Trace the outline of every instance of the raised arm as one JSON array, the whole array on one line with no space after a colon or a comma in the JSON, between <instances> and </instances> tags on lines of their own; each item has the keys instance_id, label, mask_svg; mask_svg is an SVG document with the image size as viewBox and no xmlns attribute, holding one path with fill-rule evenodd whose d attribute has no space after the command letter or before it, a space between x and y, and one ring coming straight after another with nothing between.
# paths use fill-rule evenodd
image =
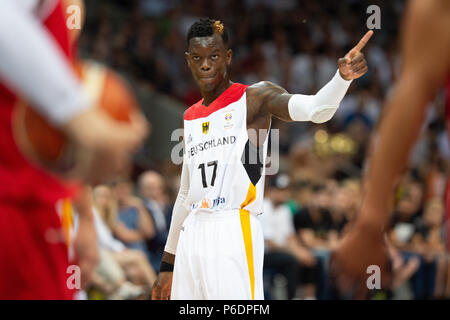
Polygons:
<instances>
[{"instance_id":1,"label":"raised arm","mask_svg":"<svg viewBox=\"0 0 450 320\"><path fill-rule=\"evenodd\" d=\"M286 121L311 121L317 123L322 123L330 120L337 110L353 79L356 79L364 75L368 70L365 58L361 51L372 35L374 31L368 31L355 47L348 52L344 57L338 60L338 70L332 79L318 92L314 95L291 94L281 87L272 83L267 81L263 81L249 87L247 91L251 106L263 114L269 114Z\"/></svg>"}]
</instances>

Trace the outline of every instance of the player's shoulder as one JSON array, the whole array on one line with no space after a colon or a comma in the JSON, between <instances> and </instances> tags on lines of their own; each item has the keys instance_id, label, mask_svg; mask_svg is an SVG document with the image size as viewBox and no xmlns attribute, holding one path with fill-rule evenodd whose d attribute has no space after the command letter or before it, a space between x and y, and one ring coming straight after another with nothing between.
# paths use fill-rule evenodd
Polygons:
<instances>
[{"instance_id":1,"label":"player's shoulder","mask_svg":"<svg viewBox=\"0 0 450 320\"><path fill-rule=\"evenodd\" d=\"M203 102L203 99L200 100L195 103L191 105L184 111L184 115L188 114L191 111L201 106Z\"/></svg>"},{"instance_id":2,"label":"player's shoulder","mask_svg":"<svg viewBox=\"0 0 450 320\"><path fill-rule=\"evenodd\" d=\"M203 103L203 99L202 99L197 102L193 104L184 111L183 115L183 119L186 120L191 120L196 117L196 115L199 111L199 110Z\"/></svg>"},{"instance_id":3,"label":"player's shoulder","mask_svg":"<svg viewBox=\"0 0 450 320\"><path fill-rule=\"evenodd\" d=\"M252 91L259 90L263 88L268 88L272 87L277 86L277 85L270 81L265 80L261 80L263 81L260 81L248 86L247 91L247 92Z\"/></svg>"},{"instance_id":4,"label":"player's shoulder","mask_svg":"<svg viewBox=\"0 0 450 320\"><path fill-rule=\"evenodd\" d=\"M287 93L285 89L274 83L270 81L265 80L253 84L253 85L248 86L247 91L247 96L248 100L252 102L252 104L260 105L264 103L268 98L274 94L278 94Z\"/></svg>"},{"instance_id":5,"label":"player's shoulder","mask_svg":"<svg viewBox=\"0 0 450 320\"><path fill-rule=\"evenodd\" d=\"M248 86L247 91L247 93L266 92L264 91L271 90L281 90L285 91L283 88L276 84L272 82L267 80L263 80Z\"/></svg>"}]
</instances>

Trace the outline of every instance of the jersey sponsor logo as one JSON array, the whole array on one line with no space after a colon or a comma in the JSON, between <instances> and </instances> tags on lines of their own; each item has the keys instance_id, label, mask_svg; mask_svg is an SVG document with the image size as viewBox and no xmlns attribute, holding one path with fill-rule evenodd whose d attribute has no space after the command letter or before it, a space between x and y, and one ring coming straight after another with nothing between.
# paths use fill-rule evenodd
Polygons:
<instances>
[{"instance_id":1,"label":"jersey sponsor logo","mask_svg":"<svg viewBox=\"0 0 450 320\"><path fill-rule=\"evenodd\" d=\"M197 153L202 152L206 150L218 147L223 145L234 144L236 141L236 136L225 136L227 137L222 137L215 139L208 140L208 141L197 144L188 149L187 148L187 152L188 158L189 158L196 155Z\"/></svg>"},{"instance_id":2,"label":"jersey sponsor logo","mask_svg":"<svg viewBox=\"0 0 450 320\"><path fill-rule=\"evenodd\" d=\"M201 203L200 208L211 208L211 200L209 199L202 199Z\"/></svg>"},{"instance_id":3,"label":"jersey sponsor logo","mask_svg":"<svg viewBox=\"0 0 450 320\"><path fill-rule=\"evenodd\" d=\"M210 122L209 121L207 122L203 122L202 125L202 132L203 134L207 134L209 131L209 126Z\"/></svg>"},{"instance_id":4,"label":"jersey sponsor logo","mask_svg":"<svg viewBox=\"0 0 450 320\"><path fill-rule=\"evenodd\" d=\"M217 198L212 200L207 198L204 198L200 201L191 205L191 208L192 210L200 208L207 209L215 208L216 207L220 204L222 204L226 202L225 198L223 197L219 197Z\"/></svg>"}]
</instances>

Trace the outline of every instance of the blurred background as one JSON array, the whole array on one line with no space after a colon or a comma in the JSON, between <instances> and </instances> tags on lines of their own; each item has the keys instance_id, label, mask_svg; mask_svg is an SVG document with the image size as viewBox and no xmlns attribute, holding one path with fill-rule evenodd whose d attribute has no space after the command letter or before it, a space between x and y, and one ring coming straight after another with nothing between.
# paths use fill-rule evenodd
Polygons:
<instances>
[{"instance_id":1,"label":"blurred background","mask_svg":"<svg viewBox=\"0 0 450 320\"><path fill-rule=\"evenodd\" d=\"M313 94L331 79L337 69L337 60L356 44L367 30L366 22L370 15L366 10L371 5L378 5L381 10L381 25L364 49L369 68L368 74L354 81L334 118L326 124L273 122L273 127L280 130L280 169L277 175L267 177L265 211L261 217L266 243L264 278L266 299L329 299L342 298L335 291L327 270L330 250L335 247L354 219L361 199L361 180L365 167L364 159L372 136L383 113L383 102L391 89L399 70L399 41L404 1L308 0L118 0L114 1L90 0L86 3L87 18L79 43L79 57L98 61L119 71L131 84L152 127L151 136L136 157L128 176L119 178L110 185L97 187L94 196L97 212L113 241L103 245L118 263L116 272L104 264L112 256L103 252L98 276L88 291L89 299L130 298L139 296L141 287L150 286L158 269L169 226L172 207L178 191L180 167L171 161L171 151L178 141L171 141L171 133L179 126L184 110L202 98L185 63L186 34L190 25L201 16L221 20L229 31L233 53L232 81L249 84L268 79L293 93ZM442 90L428 109L427 118L396 196L395 214L389 233L391 256L395 275L392 289L371 291L371 299L433 299L450 298L450 268L447 238L445 231L449 213L444 210L444 193L450 155L444 120L446 97ZM134 258L116 255L126 247ZM116 285L126 281L127 286Z\"/></svg>"}]
</instances>

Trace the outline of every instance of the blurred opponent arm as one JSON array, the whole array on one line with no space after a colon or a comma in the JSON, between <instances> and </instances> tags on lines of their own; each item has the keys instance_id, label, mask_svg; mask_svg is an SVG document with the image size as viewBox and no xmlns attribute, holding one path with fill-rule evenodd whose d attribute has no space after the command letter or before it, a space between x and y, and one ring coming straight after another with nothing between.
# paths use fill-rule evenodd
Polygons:
<instances>
[{"instance_id":1,"label":"blurred opponent arm","mask_svg":"<svg viewBox=\"0 0 450 320\"><path fill-rule=\"evenodd\" d=\"M413 0L406 15L403 38L402 69L392 94L387 100L384 106L386 114L381 123L378 135L369 158L369 168L365 182L365 195L361 212L361 221L370 226L382 229L388 224L391 214L392 197L395 185L407 162L410 151L419 134L423 122L426 107L437 91L443 84L450 71L450 2L443 0L423 1Z\"/></svg>"},{"instance_id":2,"label":"blurred opponent arm","mask_svg":"<svg viewBox=\"0 0 450 320\"><path fill-rule=\"evenodd\" d=\"M63 54L46 29L33 13L34 7L32 2L6 0L1 2L0 13L0 80L11 90L20 95L52 124L59 128L80 147L87 160L81 166L77 176L86 182L97 182L111 175L118 174L130 160L130 155L134 153L141 144L148 132L147 122L143 115L137 110L130 115L130 123L120 123L115 121L105 112L98 108L91 107L95 104L91 97L85 93L68 60Z\"/></svg>"},{"instance_id":3,"label":"blurred opponent arm","mask_svg":"<svg viewBox=\"0 0 450 320\"><path fill-rule=\"evenodd\" d=\"M24 96L30 103L34 107L54 124L60 126L76 115L88 109L93 103L84 92L69 63L46 30L33 14L31 8L28 9L20 5L18 1L2 1L0 13L0 79L12 90Z\"/></svg>"}]
</instances>

